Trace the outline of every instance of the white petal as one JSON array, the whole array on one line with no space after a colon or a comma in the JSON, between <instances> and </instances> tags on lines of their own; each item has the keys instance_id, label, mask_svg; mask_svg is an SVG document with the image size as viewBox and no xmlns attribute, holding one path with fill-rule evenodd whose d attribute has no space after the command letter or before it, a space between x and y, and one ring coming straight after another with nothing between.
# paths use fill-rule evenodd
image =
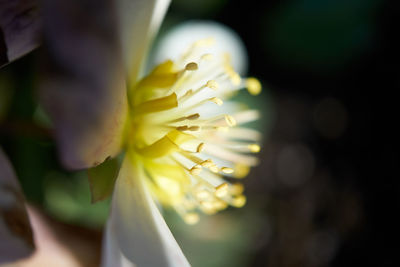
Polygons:
<instances>
[{"instance_id":1,"label":"white petal","mask_svg":"<svg viewBox=\"0 0 400 267\"><path fill-rule=\"evenodd\" d=\"M10 164L0 148L0 265L3 263L17 260L28 256L34 251L33 237L32 232L24 203L24 198L14 173Z\"/></svg>"},{"instance_id":2,"label":"white petal","mask_svg":"<svg viewBox=\"0 0 400 267\"><path fill-rule=\"evenodd\" d=\"M103 266L111 267L126 266L123 262L125 258L140 267L145 266L190 266L152 199L148 190L145 184L145 177L142 169L138 166L134 166L128 157L125 157L123 164L116 182L112 203L111 217L109 218L106 240L105 249L110 251L104 251ZM118 256L122 252L124 257ZM118 247L121 252L118 253Z\"/></svg>"},{"instance_id":3,"label":"white petal","mask_svg":"<svg viewBox=\"0 0 400 267\"><path fill-rule=\"evenodd\" d=\"M219 23L208 21L191 21L176 26L164 37L160 41L157 45L154 59L154 63L159 63L167 59L177 59L181 54L185 52L192 43L200 39L211 38L215 40L214 46L209 48L207 52L215 55L228 52L231 56L233 66L236 71L243 75L247 72L247 55L245 47L239 36L231 29Z\"/></svg>"},{"instance_id":4,"label":"white petal","mask_svg":"<svg viewBox=\"0 0 400 267\"><path fill-rule=\"evenodd\" d=\"M124 58L129 77L134 81L141 70L142 64L149 49L149 46L157 31L165 14L171 0L138 0L134 1L130 0L117 0L118 8L118 16L120 24L120 32Z\"/></svg>"}]
</instances>

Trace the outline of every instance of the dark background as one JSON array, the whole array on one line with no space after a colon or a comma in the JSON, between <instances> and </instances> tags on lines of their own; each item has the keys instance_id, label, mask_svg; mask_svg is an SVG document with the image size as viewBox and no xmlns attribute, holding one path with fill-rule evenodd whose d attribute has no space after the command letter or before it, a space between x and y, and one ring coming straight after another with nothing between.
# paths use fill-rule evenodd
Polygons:
<instances>
[{"instance_id":1,"label":"dark background","mask_svg":"<svg viewBox=\"0 0 400 267\"><path fill-rule=\"evenodd\" d=\"M399 82L399 23L400 11L398 1L368 0L283 0L278 1L176 0L171 5L161 31L165 32L174 25L187 20L213 20L227 25L239 34L248 50L250 75L260 79L264 89L260 99L265 105L266 124L264 145L260 155L262 164L254 169L245 181L248 204L242 209L232 210L210 217L210 223L196 228L183 226L173 215L167 215L168 222L193 266L201 266L207 260L221 253L222 261L231 266L269 266L273 267L318 266L399 266L399 220L396 216L400 209L397 142L398 136L396 131ZM106 201L92 206L85 172L65 172L58 162L46 119L36 102L35 91L37 84L37 60L40 50L9 65L0 72L1 97L7 105L7 112L0 110L0 144L10 158L21 182L25 194L30 203L40 208L52 217L96 236L85 242L96 242L97 254L101 235L101 227L108 214ZM202 243L187 233L199 232L232 227L232 219L227 222L226 217L240 221L237 232L229 247L225 242L216 248L207 240L196 249L192 243ZM224 266L217 262L206 266Z\"/></svg>"},{"instance_id":2,"label":"dark background","mask_svg":"<svg viewBox=\"0 0 400 267\"><path fill-rule=\"evenodd\" d=\"M398 99L394 95L399 89L399 51L398 30L400 11L398 3L394 1L332 1L326 0L258 1L249 0L244 1L225 1L211 11L202 13L191 6L186 6L179 1L172 5L171 14L200 19L214 19L232 28L242 37L248 50L250 68L249 73L261 79L268 92L274 103L274 120L262 154L263 164L248 181L249 201L266 201L264 211L271 216L275 230L268 240L261 241L249 266L399 266L399 221L396 217L399 209L398 155L394 144L398 136L393 130L398 121L396 109ZM288 185L280 181L276 166L283 148L299 145L314 157L314 171L305 181ZM295 168L293 164L302 164L302 152L293 152L295 156L287 158L287 168ZM255 179L262 180L262 188Z\"/></svg>"}]
</instances>

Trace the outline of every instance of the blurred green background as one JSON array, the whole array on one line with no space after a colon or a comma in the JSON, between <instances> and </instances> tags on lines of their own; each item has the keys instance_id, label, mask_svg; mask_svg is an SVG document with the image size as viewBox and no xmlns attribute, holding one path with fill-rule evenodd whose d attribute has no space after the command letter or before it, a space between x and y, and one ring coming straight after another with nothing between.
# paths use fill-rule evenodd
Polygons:
<instances>
[{"instance_id":1,"label":"blurred green background","mask_svg":"<svg viewBox=\"0 0 400 267\"><path fill-rule=\"evenodd\" d=\"M397 231L399 221L391 218L391 213L399 211L388 207L392 203L398 203L398 180L391 179L397 164L391 143L391 132L384 120L393 114L385 89L390 91L399 86L398 48L396 23L400 15L398 7L390 1L376 0L285 0L278 1L174 0L168 12L160 36L179 23L192 19L213 20L225 24L238 33L247 48L249 57L249 74L262 80L264 90L260 98L249 104L262 108L264 116L261 127L265 133L264 147L260 155L262 164L254 169L245 181L248 204L242 209L230 209L214 216L202 216L200 223L194 226L185 225L174 212L164 211L168 223L193 266L362 266L398 266ZM29 55L0 70L0 143L12 162L28 201L64 223L76 225L99 235L108 213L109 201L91 204L86 172L68 172L62 169L58 161L48 119L36 102L38 51ZM385 133L384 141L371 136L374 130ZM376 171L374 167L380 164L387 166Z\"/></svg>"}]
</instances>

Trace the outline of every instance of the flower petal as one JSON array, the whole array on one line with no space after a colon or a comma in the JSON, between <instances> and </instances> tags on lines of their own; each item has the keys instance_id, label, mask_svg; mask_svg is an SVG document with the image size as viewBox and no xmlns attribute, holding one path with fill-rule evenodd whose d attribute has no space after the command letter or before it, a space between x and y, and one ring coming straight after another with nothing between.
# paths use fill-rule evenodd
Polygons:
<instances>
[{"instance_id":1,"label":"flower petal","mask_svg":"<svg viewBox=\"0 0 400 267\"><path fill-rule=\"evenodd\" d=\"M119 176L116 183L113 198L111 216L109 220L108 225L105 249L115 254L119 247L124 257L138 266L190 266L151 197L149 192L145 184L145 177L142 169L136 165L133 165L131 159L127 156L124 160ZM116 265L120 259L118 254L111 265L112 255L105 250L107 259L103 259L103 266L125 266L123 265Z\"/></svg>"},{"instance_id":2,"label":"flower petal","mask_svg":"<svg viewBox=\"0 0 400 267\"><path fill-rule=\"evenodd\" d=\"M127 116L127 102L125 77L116 28L117 22L114 16L113 1L73 0L69 1L57 0L45 0L44 5L44 31L46 48L45 73L41 83L40 94L40 99L45 109L49 114L55 126L55 133L62 162L67 168L76 169L92 167L104 161L109 156L113 157L118 153L122 145L122 138Z\"/></svg>"},{"instance_id":3,"label":"flower petal","mask_svg":"<svg viewBox=\"0 0 400 267\"><path fill-rule=\"evenodd\" d=\"M212 47L208 48L207 52L216 55L224 53L228 53L231 55L232 65L236 71L243 75L247 73L247 53L244 44L238 35L231 29L219 23L208 21L198 21L194 20L180 24L171 29L160 41L156 47L154 59L156 65L168 59L177 59L181 54L185 52L187 48L195 42L201 39L213 38L215 41Z\"/></svg>"},{"instance_id":4,"label":"flower petal","mask_svg":"<svg viewBox=\"0 0 400 267\"><path fill-rule=\"evenodd\" d=\"M1 239L0 246L0 265L6 262L15 261L22 258L28 257L34 250L33 236L28 217L24 204L24 198L14 173L10 164L0 148L0 235Z\"/></svg>"},{"instance_id":5,"label":"flower petal","mask_svg":"<svg viewBox=\"0 0 400 267\"><path fill-rule=\"evenodd\" d=\"M126 69L127 69L129 78L134 82L140 73L145 57L147 54L150 45L159 27L171 0L138 0L134 1L130 0L118 0L118 15L120 26L121 41L122 43Z\"/></svg>"},{"instance_id":6,"label":"flower petal","mask_svg":"<svg viewBox=\"0 0 400 267\"><path fill-rule=\"evenodd\" d=\"M29 52L38 46L40 42L41 32L41 19L39 15L39 8L36 0L0 0L0 66L1 66L18 58Z\"/></svg>"}]
</instances>

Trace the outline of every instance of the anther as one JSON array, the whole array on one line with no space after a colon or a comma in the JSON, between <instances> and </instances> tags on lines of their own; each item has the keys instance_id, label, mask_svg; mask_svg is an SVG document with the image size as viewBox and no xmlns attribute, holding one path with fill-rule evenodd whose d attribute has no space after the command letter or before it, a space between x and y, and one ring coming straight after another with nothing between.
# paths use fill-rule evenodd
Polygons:
<instances>
[{"instance_id":1,"label":"anther","mask_svg":"<svg viewBox=\"0 0 400 267\"><path fill-rule=\"evenodd\" d=\"M227 183L224 183L216 187L215 195L220 198L225 196L228 192L228 189L229 187Z\"/></svg>"},{"instance_id":2,"label":"anther","mask_svg":"<svg viewBox=\"0 0 400 267\"><path fill-rule=\"evenodd\" d=\"M205 144L204 143L200 143L197 147L196 152L199 153L203 151L204 150L204 146Z\"/></svg>"},{"instance_id":3,"label":"anther","mask_svg":"<svg viewBox=\"0 0 400 267\"><path fill-rule=\"evenodd\" d=\"M235 126L236 124L236 120L234 119L235 118L229 115L225 115L225 120L227 124L231 127Z\"/></svg>"},{"instance_id":4,"label":"anther","mask_svg":"<svg viewBox=\"0 0 400 267\"><path fill-rule=\"evenodd\" d=\"M196 131L200 130L200 126L191 126L187 128L187 130L192 131Z\"/></svg>"},{"instance_id":5,"label":"anther","mask_svg":"<svg viewBox=\"0 0 400 267\"><path fill-rule=\"evenodd\" d=\"M213 163L211 164L213 165L209 166L209 168L212 172L217 173L219 172L219 170L218 166Z\"/></svg>"},{"instance_id":6,"label":"anther","mask_svg":"<svg viewBox=\"0 0 400 267\"><path fill-rule=\"evenodd\" d=\"M221 170L223 173L230 174L234 172L235 171L231 168L227 167L222 167Z\"/></svg>"},{"instance_id":7,"label":"anther","mask_svg":"<svg viewBox=\"0 0 400 267\"><path fill-rule=\"evenodd\" d=\"M193 166L190 170L189 169L190 174L195 175L197 175L201 173L202 167L198 165Z\"/></svg>"},{"instance_id":8,"label":"anther","mask_svg":"<svg viewBox=\"0 0 400 267\"><path fill-rule=\"evenodd\" d=\"M214 80L209 80L208 82L207 80L206 87L210 88L214 90L217 90L219 88L219 84Z\"/></svg>"},{"instance_id":9,"label":"anther","mask_svg":"<svg viewBox=\"0 0 400 267\"><path fill-rule=\"evenodd\" d=\"M176 127L176 130L180 131L184 131L188 130L189 127L186 125L182 126L180 126Z\"/></svg>"},{"instance_id":10,"label":"anther","mask_svg":"<svg viewBox=\"0 0 400 267\"><path fill-rule=\"evenodd\" d=\"M195 113L195 114L190 115L185 118L189 120L194 120L199 118L200 116L200 114L199 113Z\"/></svg>"},{"instance_id":11,"label":"anther","mask_svg":"<svg viewBox=\"0 0 400 267\"><path fill-rule=\"evenodd\" d=\"M216 104L220 106L224 103L223 102L220 98L214 97L209 99L210 101L215 103Z\"/></svg>"},{"instance_id":12,"label":"anther","mask_svg":"<svg viewBox=\"0 0 400 267\"><path fill-rule=\"evenodd\" d=\"M185 70L192 71L194 71L198 69L198 64L194 62L192 62L188 63L185 67Z\"/></svg>"},{"instance_id":13,"label":"anther","mask_svg":"<svg viewBox=\"0 0 400 267\"><path fill-rule=\"evenodd\" d=\"M233 198L232 202L232 206L239 208L244 206L246 202L246 197L244 195L240 195L238 196Z\"/></svg>"},{"instance_id":14,"label":"anther","mask_svg":"<svg viewBox=\"0 0 400 267\"><path fill-rule=\"evenodd\" d=\"M246 78L246 86L249 93L253 95L258 95L261 91L261 87L262 89L261 83L255 78L250 77L252 78Z\"/></svg>"},{"instance_id":15,"label":"anther","mask_svg":"<svg viewBox=\"0 0 400 267\"><path fill-rule=\"evenodd\" d=\"M259 145L255 144L252 144L248 145L249 150L254 153L256 153L260 152L260 148L261 149Z\"/></svg>"},{"instance_id":16,"label":"anther","mask_svg":"<svg viewBox=\"0 0 400 267\"><path fill-rule=\"evenodd\" d=\"M211 159L208 159L206 160L201 163L201 167L202 166L206 168L209 168L213 166L214 166L214 164Z\"/></svg>"}]
</instances>

